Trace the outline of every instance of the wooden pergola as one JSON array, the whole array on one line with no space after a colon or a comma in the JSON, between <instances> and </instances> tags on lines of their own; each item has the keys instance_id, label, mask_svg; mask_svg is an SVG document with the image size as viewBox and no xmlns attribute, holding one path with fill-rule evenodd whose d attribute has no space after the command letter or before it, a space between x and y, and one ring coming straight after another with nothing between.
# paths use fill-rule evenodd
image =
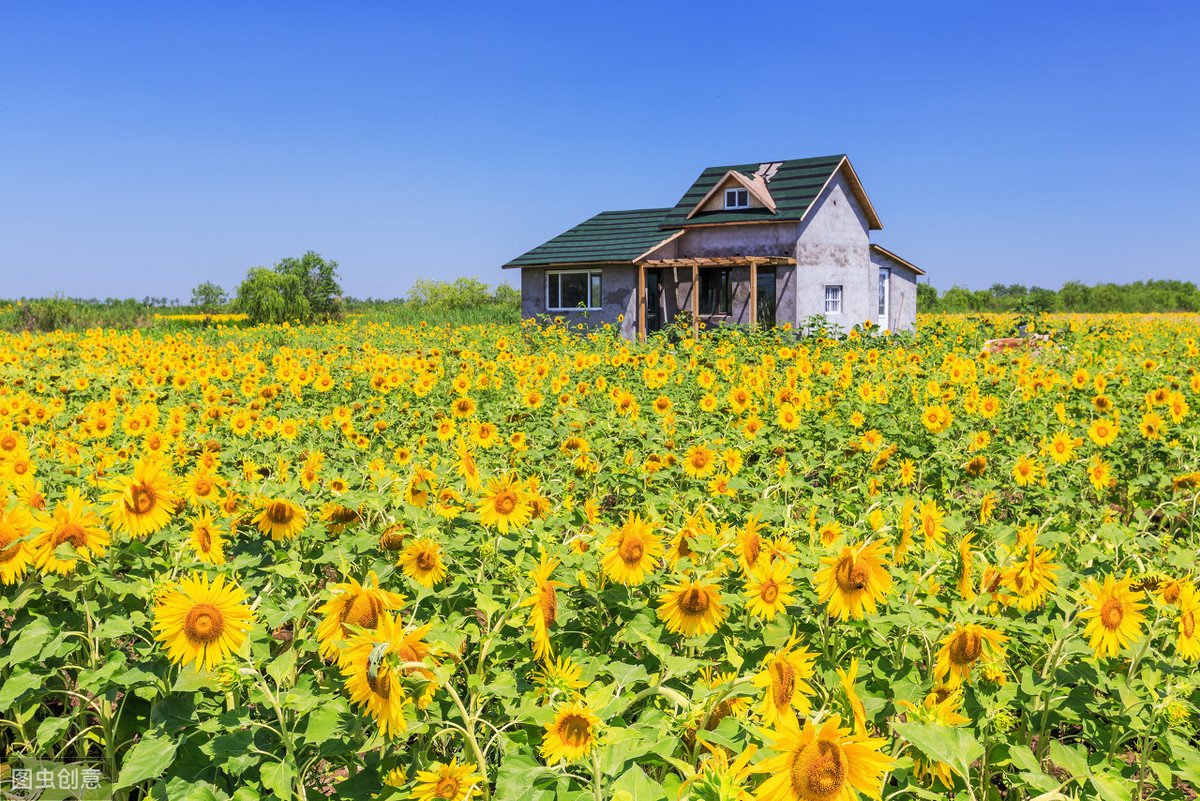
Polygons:
<instances>
[{"instance_id":1,"label":"wooden pergola","mask_svg":"<svg viewBox=\"0 0 1200 801\"><path fill-rule=\"evenodd\" d=\"M783 266L797 264L794 258L779 256L757 257L729 256L725 257L708 257L649 259L637 262L638 270L638 341L644 343L646 336L646 321L645 272L647 268L686 267L691 269L691 310L693 322L693 338L698 340L699 311L698 282L700 268L750 266L750 289L749 322L751 326L757 324L757 278L759 266Z\"/></svg>"}]
</instances>

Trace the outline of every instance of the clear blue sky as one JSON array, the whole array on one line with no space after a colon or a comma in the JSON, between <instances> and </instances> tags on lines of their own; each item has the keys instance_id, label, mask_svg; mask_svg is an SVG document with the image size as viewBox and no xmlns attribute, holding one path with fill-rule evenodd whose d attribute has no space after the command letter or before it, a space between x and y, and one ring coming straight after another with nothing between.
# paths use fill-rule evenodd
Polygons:
<instances>
[{"instance_id":1,"label":"clear blue sky","mask_svg":"<svg viewBox=\"0 0 1200 801\"><path fill-rule=\"evenodd\" d=\"M249 268L313 250L337 261L347 295L401 297L418 277L520 281L498 265L602 210L673 205L705 166L848 153L884 224L873 240L925 269L935 287L985 288L998 281L1056 288L1066 281L1200 280L1200 6L1193 2L923 2L453 3L70 3L9 0L0 5L0 296L189 297L193 286L208 279L233 290Z\"/></svg>"}]
</instances>

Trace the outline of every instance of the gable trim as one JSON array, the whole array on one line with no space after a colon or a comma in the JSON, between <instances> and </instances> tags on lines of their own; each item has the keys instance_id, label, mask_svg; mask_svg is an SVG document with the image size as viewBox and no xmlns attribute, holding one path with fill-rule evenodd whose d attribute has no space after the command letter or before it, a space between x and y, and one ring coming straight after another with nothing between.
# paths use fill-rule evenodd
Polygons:
<instances>
[{"instance_id":1,"label":"gable trim","mask_svg":"<svg viewBox=\"0 0 1200 801\"><path fill-rule=\"evenodd\" d=\"M870 250L892 260L909 269L918 275L926 275L925 271L919 268L884 248L876 244L870 244Z\"/></svg>"},{"instance_id":2,"label":"gable trim","mask_svg":"<svg viewBox=\"0 0 1200 801\"><path fill-rule=\"evenodd\" d=\"M724 189L726 184L731 180L738 182L763 204L772 214L778 214L777 205L762 179L752 180L735 170L728 170L692 209L686 216L684 220L689 220L696 214L715 196Z\"/></svg>"},{"instance_id":3,"label":"gable trim","mask_svg":"<svg viewBox=\"0 0 1200 801\"><path fill-rule=\"evenodd\" d=\"M830 172L829 176L816 195L813 202L806 208L800 219L802 223L817 205L816 199L820 198L833 180L844 168L847 172L847 180L868 221L868 230L881 230L883 226L851 164L846 156L842 156L841 160L835 169Z\"/></svg>"}]
</instances>

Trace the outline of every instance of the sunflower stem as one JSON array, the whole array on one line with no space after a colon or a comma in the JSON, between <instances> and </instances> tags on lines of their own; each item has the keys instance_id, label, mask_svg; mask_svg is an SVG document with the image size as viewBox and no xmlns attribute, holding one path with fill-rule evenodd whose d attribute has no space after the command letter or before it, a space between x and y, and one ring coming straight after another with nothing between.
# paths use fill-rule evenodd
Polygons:
<instances>
[{"instance_id":1,"label":"sunflower stem","mask_svg":"<svg viewBox=\"0 0 1200 801\"><path fill-rule=\"evenodd\" d=\"M603 801L602 788L600 780L601 774L599 764L598 749L593 748L591 756L593 787L593 792L595 801Z\"/></svg>"},{"instance_id":2,"label":"sunflower stem","mask_svg":"<svg viewBox=\"0 0 1200 801\"><path fill-rule=\"evenodd\" d=\"M453 687L451 681L446 681L445 688L455 704L463 718L463 728L465 737L476 761L477 769L483 778L480 784L481 789L483 793L484 801L490 801L491 797L490 783L487 774L486 761L475 736L474 731L473 719L468 713L459 695Z\"/></svg>"}]
</instances>

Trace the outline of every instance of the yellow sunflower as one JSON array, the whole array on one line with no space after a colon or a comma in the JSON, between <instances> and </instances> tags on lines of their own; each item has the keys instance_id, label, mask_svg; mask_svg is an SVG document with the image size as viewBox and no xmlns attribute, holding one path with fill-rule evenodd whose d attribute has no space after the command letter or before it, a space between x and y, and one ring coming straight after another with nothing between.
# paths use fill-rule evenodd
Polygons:
<instances>
[{"instance_id":1,"label":"yellow sunflower","mask_svg":"<svg viewBox=\"0 0 1200 801\"><path fill-rule=\"evenodd\" d=\"M1047 549L1038 548L1035 540L1032 536L1028 541L1026 557L1019 562L1001 571L1000 577L1003 584L1014 592L1017 607L1023 611L1028 611L1041 606L1047 595L1055 592L1057 587L1055 574L1059 566L1050 562L1054 557L1053 552Z\"/></svg>"},{"instance_id":2,"label":"yellow sunflower","mask_svg":"<svg viewBox=\"0 0 1200 801\"><path fill-rule=\"evenodd\" d=\"M79 557L90 563L92 556L103 556L110 544L110 534L100 527L102 520L89 503L74 488L68 488L65 500L58 502L52 514L44 512L37 514L34 519L34 529L38 532L31 544L36 565L43 573L53 571L64 575L75 571L77 559L60 559L57 553L59 546L67 544L74 548Z\"/></svg>"},{"instance_id":3,"label":"yellow sunflower","mask_svg":"<svg viewBox=\"0 0 1200 801\"><path fill-rule=\"evenodd\" d=\"M784 612L787 605L793 602L795 597L791 595L795 588L789 576L791 567L787 561L780 559L760 567L747 581L743 592L748 598L746 605L747 611L759 618L772 621L776 614Z\"/></svg>"},{"instance_id":4,"label":"yellow sunflower","mask_svg":"<svg viewBox=\"0 0 1200 801\"><path fill-rule=\"evenodd\" d=\"M212 504L218 500L222 491L228 486L228 481L206 470L199 469L188 475L183 482L183 491L185 499L193 506L198 506Z\"/></svg>"},{"instance_id":5,"label":"yellow sunflower","mask_svg":"<svg viewBox=\"0 0 1200 801\"><path fill-rule=\"evenodd\" d=\"M647 574L652 571L663 554L661 538L651 530L651 524L632 512L625 524L619 529L613 530L608 537L605 544L608 549L601 562L605 574L613 581L627 585L637 585L643 582Z\"/></svg>"},{"instance_id":6,"label":"yellow sunflower","mask_svg":"<svg viewBox=\"0 0 1200 801\"><path fill-rule=\"evenodd\" d=\"M135 465L133 477L113 480L107 484L110 491L102 497L103 501L112 503L107 514L113 530L127 533L134 537L143 538L164 528L169 521L178 499L173 488L173 482L161 463L153 460L141 460Z\"/></svg>"},{"instance_id":7,"label":"yellow sunflower","mask_svg":"<svg viewBox=\"0 0 1200 801\"><path fill-rule=\"evenodd\" d=\"M349 627L354 626L367 631L372 631L378 626L381 615L386 611L402 608L406 600L404 596L381 589L375 571L370 571L363 585L353 578L344 583L334 584L330 589L332 597L317 611L324 616L316 631L320 654L327 659L334 659L340 655L338 642L349 640L353 633Z\"/></svg>"},{"instance_id":8,"label":"yellow sunflower","mask_svg":"<svg viewBox=\"0 0 1200 801\"><path fill-rule=\"evenodd\" d=\"M865 614L875 614L877 604L891 589L893 581L885 566L884 545L880 542L871 542L858 547L844 546L837 557L823 558L821 563L826 566L815 574L815 582L818 588L818 601L828 602L828 614L845 620L852 616L856 619L863 619Z\"/></svg>"},{"instance_id":9,"label":"yellow sunflower","mask_svg":"<svg viewBox=\"0 0 1200 801\"><path fill-rule=\"evenodd\" d=\"M262 534L270 534L273 541L281 541L293 539L297 533L304 528L308 513L302 506L285 499L263 499L261 503L261 511L252 519Z\"/></svg>"},{"instance_id":10,"label":"yellow sunflower","mask_svg":"<svg viewBox=\"0 0 1200 801\"><path fill-rule=\"evenodd\" d=\"M1136 593L1130 589L1133 579L1127 571L1125 578L1118 580L1111 574L1107 575L1102 585L1093 577L1083 584L1083 590L1091 596L1087 601L1088 608L1079 614L1088 621L1085 630L1097 658L1105 655L1115 657L1127 643L1140 639L1144 616L1141 611L1147 605L1137 601Z\"/></svg>"},{"instance_id":11,"label":"yellow sunflower","mask_svg":"<svg viewBox=\"0 0 1200 801\"><path fill-rule=\"evenodd\" d=\"M727 615L727 611L720 603L720 590L716 584L706 584L701 581L686 579L677 584L666 587L664 593L659 596L658 616L665 622L668 631L689 637L714 633Z\"/></svg>"},{"instance_id":12,"label":"yellow sunflower","mask_svg":"<svg viewBox=\"0 0 1200 801\"><path fill-rule=\"evenodd\" d=\"M817 655L804 650L797 650L798 638L793 634L783 647L769 655L763 663L763 669L753 678L753 686L765 689L759 713L766 725L774 725L789 721L794 725L796 714L807 715L811 710L811 704L808 697L815 689L805 681L814 675L813 663Z\"/></svg>"},{"instance_id":13,"label":"yellow sunflower","mask_svg":"<svg viewBox=\"0 0 1200 801\"><path fill-rule=\"evenodd\" d=\"M224 542L223 530L206 508L198 515L190 519L192 530L187 542L193 551L200 560L212 564L224 564L226 560L223 550Z\"/></svg>"},{"instance_id":14,"label":"yellow sunflower","mask_svg":"<svg viewBox=\"0 0 1200 801\"><path fill-rule=\"evenodd\" d=\"M683 468L686 474L695 479L702 479L707 478L715 472L717 468L718 456L717 452L702 445L694 445L686 454L682 462Z\"/></svg>"},{"instance_id":15,"label":"yellow sunflower","mask_svg":"<svg viewBox=\"0 0 1200 801\"><path fill-rule=\"evenodd\" d=\"M1177 604L1179 609L1178 628L1178 637L1176 643L1176 651L1183 659L1194 662L1200 659L1200 637L1197 632L1197 619L1200 614L1200 598L1193 584L1189 582L1183 585L1178 596Z\"/></svg>"},{"instance_id":16,"label":"yellow sunflower","mask_svg":"<svg viewBox=\"0 0 1200 801\"><path fill-rule=\"evenodd\" d=\"M957 625L955 630L941 640L934 670L934 679L951 688L957 688L965 679L969 680L971 669L981 657L990 658L1000 644L1009 640L1005 635L977 624Z\"/></svg>"},{"instance_id":17,"label":"yellow sunflower","mask_svg":"<svg viewBox=\"0 0 1200 801\"><path fill-rule=\"evenodd\" d=\"M552 722L546 725L540 752L546 763L552 765L564 760L572 762L588 755L596 745L600 727L600 721L593 711L581 702L569 702L558 709Z\"/></svg>"},{"instance_id":18,"label":"yellow sunflower","mask_svg":"<svg viewBox=\"0 0 1200 801\"><path fill-rule=\"evenodd\" d=\"M551 559L543 552L538 565L528 573L534 584L531 596L523 601L520 606L532 606L528 624L532 633L534 654L537 659L549 659L554 656L549 640L548 628L556 623L558 609L556 588L563 588L569 586L565 583L550 580L550 575L559 563L558 559Z\"/></svg>"},{"instance_id":19,"label":"yellow sunflower","mask_svg":"<svg viewBox=\"0 0 1200 801\"><path fill-rule=\"evenodd\" d=\"M183 666L192 661L197 672L202 668L210 671L220 662L240 648L253 621L253 613L245 602L245 592L235 583L226 584L224 576L218 576L210 583L208 575L196 573L183 579L160 595L155 604L153 628L159 632L156 639L164 642L169 660Z\"/></svg>"},{"instance_id":20,"label":"yellow sunflower","mask_svg":"<svg viewBox=\"0 0 1200 801\"><path fill-rule=\"evenodd\" d=\"M15 503L6 510L0 512L0 581L7 585L15 583L26 574L29 563L33 560L34 552L26 538L30 536L34 521L33 516L21 503Z\"/></svg>"},{"instance_id":21,"label":"yellow sunflower","mask_svg":"<svg viewBox=\"0 0 1200 801\"><path fill-rule=\"evenodd\" d=\"M441 558L441 546L428 537L409 544L401 554L397 563L405 574L423 586L430 588L444 580L447 570Z\"/></svg>"},{"instance_id":22,"label":"yellow sunflower","mask_svg":"<svg viewBox=\"0 0 1200 801\"><path fill-rule=\"evenodd\" d=\"M552 698L558 693L571 700L578 700L581 696L579 690L588 686L588 682L581 679L581 667L568 658L561 658L556 659L547 659L539 670L533 672L530 678L535 687L538 698Z\"/></svg>"},{"instance_id":23,"label":"yellow sunflower","mask_svg":"<svg viewBox=\"0 0 1200 801\"><path fill-rule=\"evenodd\" d=\"M835 668L840 678L840 685L842 689L854 723L854 734L867 734L866 711L864 706L855 689L858 670L858 661L855 657L850 662L848 669L844 671L840 668Z\"/></svg>"},{"instance_id":24,"label":"yellow sunflower","mask_svg":"<svg viewBox=\"0 0 1200 801\"><path fill-rule=\"evenodd\" d=\"M523 483L512 474L500 480L489 480L486 492L480 500L479 514L481 523L486 526L494 526L502 533L507 533L510 526L519 528L527 524L532 516L532 508L529 495Z\"/></svg>"},{"instance_id":25,"label":"yellow sunflower","mask_svg":"<svg viewBox=\"0 0 1200 801\"><path fill-rule=\"evenodd\" d=\"M758 567L760 559L764 552L763 541L759 532L763 527L757 514L750 517L743 528L739 532L737 538L737 552L743 572L748 575Z\"/></svg>"},{"instance_id":26,"label":"yellow sunflower","mask_svg":"<svg viewBox=\"0 0 1200 801\"><path fill-rule=\"evenodd\" d=\"M926 696L920 707L902 699L899 703L906 711L906 721L947 726L955 726L965 723L970 723L970 719L959 713L959 707L962 701L962 691L940 686ZM949 764L920 756L913 755L914 771L922 782L930 787L936 780L947 790L953 789L955 773Z\"/></svg>"},{"instance_id":27,"label":"yellow sunflower","mask_svg":"<svg viewBox=\"0 0 1200 801\"><path fill-rule=\"evenodd\" d=\"M771 749L778 755L759 764L758 771L770 776L756 790L756 801L852 801L858 792L879 799L883 774L895 764L895 760L880 751L888 742L884 739L851 734L850 730L840 728L841 718L835 715L817 725L807 719L802 730L793 722L784 722L773 733Z\"/></svg>"},{"instance_id":28,"label":"yellow sunflower","mask_svg":"<svg viewBox=\"0 0 1200 801\"><path fill-rule=\"evenodd\" d=\"M474 787L483 780L483 776L474 772L476 767L472 764L457 765L457 757L449 764L435 762L431 770L417 771L415 778L416 785L408 797L420 801L461 801L471 794Z\"/></svg>"},{"instance_id":29,"label":"yellow sunflower","mask_svg":"<svg viewBox=\"0 0 1200 801\"><path fill-rule=\"evenodd\" d=\"M436 688L434 675L431 670L420 667L405 667L407 663L428 662L430 647L422 640L431 628L431 623L406 633L402 625L387 612L382 612L374 632L359 632L350 640L339 666L352 701L367 710L375 719L383 737L394 737L406 731L405 707L412 703L416 694L419 708L427 705Z\"/></svg>"}]
</instances>

